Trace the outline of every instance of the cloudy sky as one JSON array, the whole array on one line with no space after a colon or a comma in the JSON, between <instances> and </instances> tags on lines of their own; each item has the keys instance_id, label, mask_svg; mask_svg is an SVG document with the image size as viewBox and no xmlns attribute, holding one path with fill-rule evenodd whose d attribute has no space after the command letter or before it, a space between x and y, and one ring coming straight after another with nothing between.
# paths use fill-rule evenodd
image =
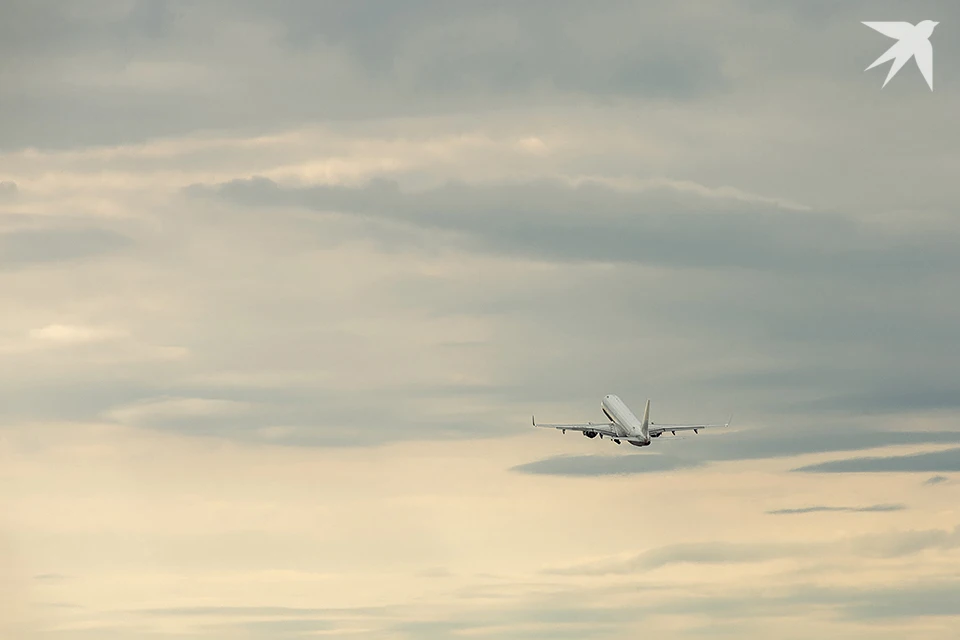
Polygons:
<instances>
[{"instance_id":1,"label":"cloudy sky","mask_svg":"<svg viewBox=\"0 0 960 640\"><path fill-rule=\"evenodd\" d=\"M960 222L960 8L954 2L693 0L683 2L204 0L1 0L0 13L0 460L0 637L31 640L226 639L596 639L953 638L960 621ZM639 408L650 397L654 421L719 421L734 413L731 432L664 441L642 450L531 428L531 413L544 421L599 420L599 399L608 392ZM941 21L934 34L934 92L911 62L882 90L887 68L863 70L893 42L861 20Z\"/></svg>"}]
</instances>

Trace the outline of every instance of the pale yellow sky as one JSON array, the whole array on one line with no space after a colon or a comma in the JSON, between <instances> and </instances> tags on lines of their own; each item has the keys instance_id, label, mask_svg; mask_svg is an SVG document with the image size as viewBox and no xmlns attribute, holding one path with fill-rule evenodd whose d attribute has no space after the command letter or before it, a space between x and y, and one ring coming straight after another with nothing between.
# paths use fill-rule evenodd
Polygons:
<instances>
[{"instance_id":1,"label":"pale yellow sky","mask_svg":"<svg viewBox=\"0 0 960 640\"><path fill-rule=\"evenodd\" d=\"M469 443L406 443L373 448L328 449L248 445L99 424L49 424L8 430L3 444L6 554L20 580L13 586L37 631L103 628L105 634L141 630L218 635L249 619L307 618L334 622L342 634L352 630L370 637L403 637L396 625L417 620L451 621L477 619L491 625L500 617L536 615L537 609L612 608L624 615L619 633L648 628L660 633L716 619L708 607L699 616L682 609L686 600L717 596L743 608L762 591L763 598L793 597L814 588L842 591L895 587L903 581L929 583L953 579L960 554L955 483L927 490L905 476L835 478L828 474L784 474L793 465L832 456L717 464L703 470L588 479L516 474L510 467L539 456L584 454L586 440L539 432ZM768 515L765 511L785 506L823 504L910 504L905 512ZM831 633L855 637L856 621L842 624L828 608L817 615L788 609L791 624L810 631L830 622ZM259 613L254 609L273 607L318 611ZM928 637L950 637L946 621ZM205 616L185 610L199 607L213 610Z\"/></svg>"}]
</instances>

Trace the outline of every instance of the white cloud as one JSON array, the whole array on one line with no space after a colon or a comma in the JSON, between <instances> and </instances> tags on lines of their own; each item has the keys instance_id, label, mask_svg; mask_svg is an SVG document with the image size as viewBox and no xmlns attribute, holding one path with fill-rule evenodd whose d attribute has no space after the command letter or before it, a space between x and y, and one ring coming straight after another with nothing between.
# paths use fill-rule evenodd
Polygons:
<instances>
[{"instance_id":1,"label":"white cloud","mask_svg":"<svg viewBox=\"0 0 960 640\"><path fill-rule=\"evenodd\" d=\"M28 335L33 339L40 341L66 345L105 341L128 336L127 332L119 329L106 327L96 327L61 324L51 324L44 327L31 330Z\"/></svg>"},{"instance_id":2,"label":"white cloud","mask_svg":"<svg viewBox=\"0 0 960 640\"><path fill-rule=\"evenodd\" d=\"M135 425L146 424L152 421L179 418L218 416L238 414L251 409L254 405L242 402L216 399L198 398L175 398L165 398L149 399L130 404L109 409L104 413L104 417L126 424Z\"/></svg>"}]
</instances>

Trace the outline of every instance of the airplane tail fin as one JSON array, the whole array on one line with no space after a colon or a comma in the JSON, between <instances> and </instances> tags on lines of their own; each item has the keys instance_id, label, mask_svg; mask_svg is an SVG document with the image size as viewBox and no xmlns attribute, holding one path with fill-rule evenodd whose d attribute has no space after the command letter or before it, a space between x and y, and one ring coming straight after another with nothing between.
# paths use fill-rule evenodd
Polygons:
<instances>
[{"instance_id":1,"label":"airplane tail fin","mask_svg":"<svg viewBox=\"0 0 960 640\"><path fill-rule=\"evenodd\" d=\"M642 421L642 425L641 429L644 438L647 438L649 433L649 426L650 422L649 418L650 410L650 401L648 398L645 408Z\"/></svg>"}]
</instances>

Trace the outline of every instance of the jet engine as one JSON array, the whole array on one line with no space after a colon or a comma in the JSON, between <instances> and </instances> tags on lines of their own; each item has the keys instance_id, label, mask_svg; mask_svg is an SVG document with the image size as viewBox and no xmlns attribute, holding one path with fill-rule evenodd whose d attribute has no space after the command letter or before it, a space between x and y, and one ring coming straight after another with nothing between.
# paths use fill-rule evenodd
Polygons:
<instances>
[{"instance_id":1,"label":"jet engine","mask_svg":"<svg viewBox=\"0 0 960 640\"><path fill-rule=\"evenodd\" d=\"M597 432L593 431L584 431L583 433L586 437L590 438L594 438L598 435Z\"/></svg>"}]
</instances>

